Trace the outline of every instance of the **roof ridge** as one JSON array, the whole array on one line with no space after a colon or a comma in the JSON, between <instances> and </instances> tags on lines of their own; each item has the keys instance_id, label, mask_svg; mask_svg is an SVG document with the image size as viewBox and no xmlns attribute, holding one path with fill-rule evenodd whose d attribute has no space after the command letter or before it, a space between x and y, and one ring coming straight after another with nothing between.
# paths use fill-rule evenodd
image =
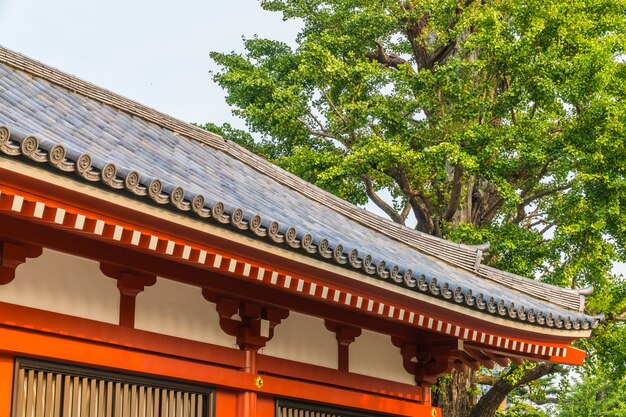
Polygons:
<instances>
[{"instance_id":1,"label":"roof ridge","mask_svg":"<svg viewBox=\"0 0 626 417\"><path fill-rule=\"evenodd\" d=\"M0 45L0 62L67 89L75 93L113 107L171 131L176 134L212 147L247 165L282 185L294 190L308 198L360 224L399 242L455 266L514 289L521 286L530 290L537 296L550 301L549 297L545 292L545 284L489 267L481 265L482 254L485 249L484 245L474 246L457 243L424 233L389 220L346 201L308 182L261 157L232 141L144 105L14 51ZM560 294L571 300L575 296L567 289L557 290L549 291L552 296ZM573 300L565 304L571 308Z\"/></svg>"},{"instance_id":2,"label":"roof ridge","mask_svg":"<svg viewBox=\"0 0 626 417\"><path fill-rule=\"evenodd\" d=\"M590 291L590 288L580 289L576 289L564 288L505 271L486 265L481 264L476 272L477 275L513 289L522 292L567 308L576 309L583 312L584 306L584 295Z\"/></svg>"}]
</instances>

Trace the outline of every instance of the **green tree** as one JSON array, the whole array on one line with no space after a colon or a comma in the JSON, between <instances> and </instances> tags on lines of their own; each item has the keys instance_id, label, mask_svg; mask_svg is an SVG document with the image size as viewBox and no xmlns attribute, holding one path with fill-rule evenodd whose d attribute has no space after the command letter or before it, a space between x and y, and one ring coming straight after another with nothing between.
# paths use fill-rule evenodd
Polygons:
<instances>
[{"instance_id":1,"label":"green tree","mask_svg":"<svg viewBox=\"0 0 626 417\"><path fill-rule=\"evenodd\" d=\"M603 324L596 332L593 339L585 342L586 348L594 354L589 356L585 364L581 369L571 370L572 375L562 380L562 386L559 393L559 417L603 417L626 416L626 371L626 325L621 319Z\"/></svg>"},{"instance_id":2,"label":"green tree","mask_svg":"<svg viewBox=\"0 0 626 417\"><path fill-rule=\"evenodd\" d=\"M589 312L620 312L624 305L623 291L615 291L616 278L610 273L613 262L626 259L626 75L625 54L626 2L622 0L273 0L260 2L265 9L283 13L284 19L299 19L303 24L295 49L282 42L257 38L245 40L245 54L212 52L211 56L221 68L212 78L227 92L227 103L262 140L256 143L249 134L210 124L209 129L218 130L301 177L358 205L373 202L395 222L415 224L420 231L465 243L493 242L486 263L525 276L540 276L549 283L575 288L594 284L597 294L588 301ZM541 364L523 370L520 380L491 390L475 405L472 395L451 399L452 385L471 387L476 377L471 373L447 378L437 388L435 400L448 416L491 416L500 401L520 384L554 372L554 367Z\"/></svg>"},{"instance_id":3,"label":"green tree","mask_svg":"<svg viewBox=\"0 0 626 417\"><path fill-rule=\"evenodd\" d=\"M626 415L626 396L623 395L626 390L626 379L613 379L601 372L595 373L585 374L580 382L572 385L568 390L564 392L559 413L559 417L622 417Z\"/></svg>"}]
</instances>

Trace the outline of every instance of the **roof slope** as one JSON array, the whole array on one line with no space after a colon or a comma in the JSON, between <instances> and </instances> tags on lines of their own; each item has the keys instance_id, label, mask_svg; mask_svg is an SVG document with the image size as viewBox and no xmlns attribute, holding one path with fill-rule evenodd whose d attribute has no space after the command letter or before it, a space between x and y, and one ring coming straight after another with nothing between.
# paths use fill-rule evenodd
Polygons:
<instances>
[{"instance_id":1,"label":"roof slope","mask_svg":"<svg viewBox=\"0 0 626 417\"><path fill-rule=\"evenodd\" d=\"M100 181L112 188L146 196L158 204L170 204L172 208L188 212L291 248L393 281L400 285L493 314L550 327L584 329L598 321L576 311L582 308L582 297L579 292L551 286L480 265L481 248L457 244L427 235L386 220L337 198L279 168L218 136L192 126L0 47L0 124L7 128L0 130L0 155L25 156L38 162L48 162L62 171L75 172L90 181Z\"/></svg>"}]
</instances>

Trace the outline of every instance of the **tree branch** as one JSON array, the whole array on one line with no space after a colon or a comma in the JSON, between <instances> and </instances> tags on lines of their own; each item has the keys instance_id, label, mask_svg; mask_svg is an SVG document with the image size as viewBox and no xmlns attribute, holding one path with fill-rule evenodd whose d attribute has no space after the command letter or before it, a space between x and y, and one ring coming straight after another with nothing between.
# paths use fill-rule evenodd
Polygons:
<instances>
[{"instance_id":1,"label":"tree branch","mask_svg":"<svg viewBox=\"0 0 626 417\"><path fill-rule=\"evenodd\" d=\"M536 193L525 198L524 197L523 204L525 205L529 204L538 199L551 194L571 188L571 184L563 184L563 185L548 189L543 190Z\"/></svg>"},{"instance_id":2,"label":"tree branch","mask_svg":"<svg viewBox=\"0 0 626 417\"><path fill-rule=\"evenodd\" d=\"M480 225L490 223L498 209L504 204L504 199L494 191L495 192L489 196L495 200L491 204L486 207L482 212L478 213L475 224ZM485 204L490 202L491 198L485 200Z\"/></svg>"},{"instance_id":3,"label":"tree branch","mask_svg":"<svg viewBox=\"0 0 626 417\"><path fill-rule=\"evenodd\" d=\"M477 383L481 385L489 385L491 386L495 384L495 383L499 378L493 375L478 375L477 378Z\"/></svg>"},{"instance_id":4,"label":"tree branch","mask_svg":"<svg viewBox=\"0 0 626 417\"><path fill-rule=\"evenodd\" d=\"M532 188L533 185L539 182L544 178L548 171L551 162L553 162L553 159L549 159L543 166L537 175L529 176L520 186L527 183L520 193L520 196L523 200Z\"/></svg>"},{"instance_id":5,"label":"tree branch","mask_svg":"<svg viewBox=\"0 0 626 417\"><path fill-rule=\"evenodd\" d=\"M408 216L411 210L411 206L407 198L407 200L400 214L404 222L405 221Z\"/></svg>"},{"instance_id":6,"label":"tree branch","mask_svg":"<svg viewBox=\"0 0 626 417\"><path fill-rule=\"evenodd\" d=\"M453 54L457 46L458 40L456 38L440 46L431 53L428 52L426 45L419 45L416 39L421 38L424 30L430 19L430 15L426 13L418 21L406 19L407 26L406 35L412 48L414 57L418 65L418 70L425 69L432 70L436 63L440 63L444 61ZM458 7L456 11L456 16L449 23L446 28L449 33L457 24L460 20L460 16L464 8L469 6L476 0L466 0L462 7ZM402 10L406 12L406 9L401 5Z\"/></svg>"},{"instance_id":7,"label":"tree branch","mask_svg":"<svg viewBox=\"0 0 626 417\"><path fill-rule=\"evenodd\" d=\"M452 189L450 199L448 204L443 214L442 218L446 221L450 221L456 212L460 201L462 189L462 185L463 168L459 165L455 165L454 170L452 182Z\"/></svg>"},{"instance_id":8,"label":"tree branch","mask_svg":"<svg viewBox=\"0 0 626 417\"><path fill-rule=\"evenodd\" d=\"M407 199L414 213L417 223L417 230L430 234L434 233L436 229L432 219L432 213L428 209L425 202L420 200L419 193L414 192L411 186L410 182L402 165L398 163L391 168L387 170L387 174L392 177Z\"/></svg>"},{"instance_id":9,"label":"tree branch","mask_svg":"<svg viewBox=\"0 0 626 417\"><path fill-rule=\"evenodd\" d=\"M395 211L393 207L388 204L378 195L376 193L373 186L373 183L370 176L366 174L362 174L361 177L364 180L366 193L372 202L382 210L395 222L400 224L404 224L405 216L403 217Z\"/></svg>"},{"instance_id":10,"label":"tree branch","mask_svg":"<svg viewBox=\"0 0 626 417\"><path fill-rule=\"evenodd\" d=\"M320 88L320 90L335 113L345 125L349 125L349 122L345 117L338 109L335 105L333 101L325 90Z\"/></svg>"},{"instance_id":11,"label":"tree branch","mask_svg":"<svg viewBox=\"0 0 626 417\"><path fill-rule=\"evenodd\" d=\"M326 140L330 139L337 140L337 138L333 135L329 134L324 131L317 130L312 126L305 120L306 119L301 118L296 119L305 126L311 135L322 138Z\"/></svg>"},{"instance_id":12,"label":"tree branch","mask_svg":"<svg viewBox=\"0 0 626 417\"><path fill-rule=\"evenodd\" d=\"M525 204L521 203L520 203L516 205L516 215L511 221L510 219L510 223L517 224L518 224L527 217L526 211L525 208Z\"/></svg>"},{"instance_id":13,"label":"tree branch","mask_svg":"<svg viewBox=\"0 0 626 417\"><path fill-rule=\"evenodd\" d=\"M415 195L410 195L409 200L410 204L415 214L417 222L416 229L422 232L429 234L435 234L435 228L430 214L424 205Z\"/></svg>"},{"instance_id":14,"label":"tree branch","mask_svg":"<svg viewBox=\"0 0 626 417\"><path fill-rule=\"evenodd\" d=\"M557 404L559 403L559 399L554 397L545 397L547 398L539 399L531 399L532 402L537 405L553 404Z\"/></svg>"},{"instance_id":15,"label":"tree branch","mask_svg":"<svg viewBox=\"0 0 626 417\"><path fill-rule=\"evenodd\" d=\"M375 39L374 43L378 46L376 51L370 51L365 55L371 60L375 60L385 67L398 69L398 66L404 64L408 64L408 61L396 54L386 52L381 41Z\"/></svg>"},{"instance_id":16,"label":"tree branch","mask_svg":"<svg viewBox=\"0 0 626 417\"><path fill-rule=\"evenodd\" d=\"M556 221L552 222L550 222L546 224L546 226L539 231L540 235L542 235L552 228L558 225L558 222Z\"/></svg>"},{"instance_id":17,"label":"tree branch","mask_svg":"<svg viewBox=\"0 0 626 417\"><path fill-rule=\"evenodd\" d=\"M543 224L552 224L556 223L543 218L540 219L534 222L530 223L530 219L533 217L536 217L537 215L533 216L528 216L527 218L529 223L528 224L528 228L532 228ZM544 215L545 215L545 213L541 214Z\"/></svg>"},{"instance_id":18,"label":"tree branch","mask_svg":"<svg viewBox=\"0 0 626 417\"><path fill-rule=\"evenodd\" d=\"M516 388L527 384L544 376L551 374L557 369L557 365L553 363L548 363L542 362L525 371L520 379L514 382L505 376L510 375L511 371L507 372L503 377L501 377L493 384L491 389L481 397L470 413L470 417L490 417L494 416L500 405L511 391Z\"/></svg>"},{"instance_id":19,"label":"tree branch","mask_svg":"<svg viewBox=\"0 0 626 417\"><path fill-rule=\"evenodd\" d=\"M311 118L315 121L321 131L326 132L326 130L323 124L312 112L313 111L309 111L309 114Z\"/></svg>"}]
</instances>

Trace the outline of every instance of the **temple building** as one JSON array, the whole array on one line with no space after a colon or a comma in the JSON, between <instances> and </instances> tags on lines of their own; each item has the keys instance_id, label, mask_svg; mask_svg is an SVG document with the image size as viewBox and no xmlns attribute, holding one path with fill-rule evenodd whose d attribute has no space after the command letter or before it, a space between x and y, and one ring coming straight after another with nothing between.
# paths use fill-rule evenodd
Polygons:
<instances>
[{"instance_id":1,"label":"temple building","mask_svg":"<svg viewBox=\"0 0 626 417\"><path fill-rule=\"evenodd\" d=\"M439 416L441 412L430 404L430 386L445 372L531 361L582 364L584 352L570 345L575 339L587 337L602 318L584 314L584 290L562 289L492 268L481 263L486 246L466 246L436 238L386 220L329 194L227 140L9 50L0 47L0 416L283 417Z\"/></svg>"}]
</instances>

